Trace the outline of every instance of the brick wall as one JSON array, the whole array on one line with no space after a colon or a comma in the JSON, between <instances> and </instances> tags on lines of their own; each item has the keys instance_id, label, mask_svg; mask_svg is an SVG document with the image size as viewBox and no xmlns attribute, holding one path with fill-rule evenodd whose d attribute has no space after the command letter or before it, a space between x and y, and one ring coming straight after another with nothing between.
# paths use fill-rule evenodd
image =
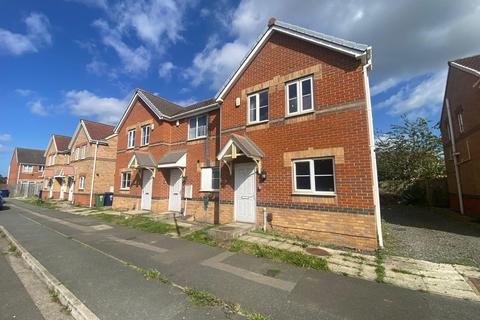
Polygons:
<instances>
[{"instance_id":1,"label":"brick wall","mask_svg":"<svg viewBox=\"0 0 480 320\"><path fill-rule=\"evenodd\" d=\"M40 182L43 180L42 173L39 169L40 166L36 165L33 165L33 172L29 173L23 172L22 168L22 164L18 164L16 156L16 152L14 150L9 166L9 170L7 180L7 185L16 185L20 181L29 181Z\"/></svg>"}]
</instances>

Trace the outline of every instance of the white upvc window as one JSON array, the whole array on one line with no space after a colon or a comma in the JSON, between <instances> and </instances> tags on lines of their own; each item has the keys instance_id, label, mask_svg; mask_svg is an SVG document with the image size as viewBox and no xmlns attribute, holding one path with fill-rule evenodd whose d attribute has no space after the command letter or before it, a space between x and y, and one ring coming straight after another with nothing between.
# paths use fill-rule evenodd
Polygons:
<instances>
[{"instance_id":1,"label":"white upvc window","mask_svg":"<svg viewBox=\"0 0 480 320\"><path fill-rule=\"evenodd\" d=\"M79 160L80 154L80 148L77 147L75 151L75 160Z\"/></svg>"},{"instance_id":2,"label":"white upvc window","mask_svg":"<svg viewBox=\"0 0 480 320\"><path fill-rule=\"evenodd\" d=\"M141 146L145 146L149 144L150 138L151 129L151 125L148 125L141 127Z\"/></svg>"},{"instance_id":3,"label":"white upvc window","mask_svg":"<svg viewBox=\"0 0 480 320\"><path fill-rule=\"evenodd\" d=\"M52 157L52 165L55 165L56 163L56 155L55 153Z\"/></svg>"},{"instance_id":4,"label":"white upvc window","mask_svg":"<svg viewBox=\"0 0 480 320\"><path fill-rule=\"evenodd\" d=\"M307 77L290 82L286 84L286 90L287 112L288 115L294 115L314 110L313 109L313 81L312 77Z\"/></svg>"},{"instance_id":5,"label":"white upvc window","mask_svg":"<svg viewBox=\"0 0 480 320\"><path fill-rule=\"evenodd\" d=\"M84 190L85 186L85 176L80 176L79 179L79 190Z\"/></svg>"},{"instance_id":6,"label":"white upvc window","mask_svg":"<svg viewBox=\"0 0 480 320\"><path fill-rule=\"evenodd\" d=\"M40 165L38 169L39 172L43 172L44 170L44 166L42 165Z\"/></svg>"},{"instance_id":7,"label":"white upvc window","mask_svg":"<svg viewBox=\"0 0 480 320\"><path fill-rule=\"evenodd\" d=\"M217 167L211 167L207 168L202 168L201 171L201 190L199 190L205 192L218 191L220 188L220 169Z\"/></svg>"},{"instance_id":8,"label":"white upvc window","mask_svg":"<svg viewBox=\"0 0 480 320\"><path fill-rule=\"evenodd\" d=\"M203 115L199 116L193 117L189 119L189 129L188 138L190 139L194 139L206 137L207 135L208 128L207 123L207 115Z\"/></svg>"},{"instance_id":9,"label":"white upvc window","mask_svg":"<svg viewBox=\"0 0 480 320\"><path fill-rule=\"evenodd\" d=\"M81 159L85 159L86 155L86 145L84 145L83 147L82 145L81 155Z\"/></svg>"},{"instance_id":10,"label":"white upvc window","mask_svg":"<svg viewBox=\"0 0 480 320\"><path fill-rule=\"evenodd\" d=\"M255 93L248 96L248 123L252 124L253 123L263 122L268 120L268 108L269 104L268 89L260 92Z\"/></svg>"},{"instance_id":11,"label":"white upvc window","mask_svg":"<svg viewBox=\"0 0 480 320\"><path fill-rule=\"evenodd\" d=\"M128 135L127 148L133 148L135 145L135 129L133 129L128 131Z\"/></svg>"},{"instance_id":12,"label":"white upvc window","mask_svg":"<svg viewBox=\"0 0 480 320\"><path fill-rule=\"evenodd\" d=\"M464 132L464 128L463 115L463 111L461 111L457 114L457 118L459 127L459 132L462 133Z\"/></svg>"},{"instance_id":13,"label":"white upvc window","mask_svg":"<svg viewBox=\"0 0 480 320\"><path fill-rule=\"evenodd\" d=\"M131 184L131 173L129 172L122 172L121 175L121 189L129 189Z\"/></svg>"},{"instance_id":14,"label":"white upvc window","mask_svg":"<svg viewBox=\"0 0 480 320\"><path fill-rule=\"evenodd\" d=\"M70 154L68 154L67 157L67 164L70 164Z\"/></svg>"},{"instance_id":15,"label":"white upvc window","mask_svg":"<svg viewBox=\"0 0 480 320\"><path fill-rule=\"evenodd\" d=\"M336 190L335 177L335 162L333 157L329 157L327 158L304 159L298 160L294 160L292 165L293 175L293 185L294 193L298 194L315 195L335 195Z\"/></svg>"},{"instance_id":16,"label":"white upvc window","mask_svg":"<svg viewBox=\"0 0 480 320\"><path fill-rule=\"evenodd\" d=\"M25 173L32 173L33 171L33 166L31 165L23 165L22 168L22 172Z\"/></svg>"}]
</instances>

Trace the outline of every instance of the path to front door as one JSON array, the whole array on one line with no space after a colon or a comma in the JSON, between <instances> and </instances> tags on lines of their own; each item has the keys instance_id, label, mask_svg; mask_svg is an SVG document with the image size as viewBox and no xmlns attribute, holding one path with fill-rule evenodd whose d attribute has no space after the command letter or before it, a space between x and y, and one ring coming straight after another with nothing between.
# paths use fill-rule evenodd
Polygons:
<instances>
[{"instance_id":1,"label":"path to front door","mask_svg":"<svg viewBox=\"0 0 480 320\"><path fill-rule=\"evenodd\" d=\"M169 204L169 210L172 211L180 212L181 210L181 203L182 181L182 175L181 170L173 168L174 169L170 169L170 181Z\"/></svg>"},{"instance_id":2,"label":"path to front door","mask_svg":"<svg viewBox=\"0 0 480 320\"><path fill-rule=\"evenodd\" d=\"M142 188L141 209L144 210L151 210L152 190L152 185L153 181L152 177L152 173L150 170L144 169L142 173Z\"/></svg>"},{"instance_id":3,"label":"path to front door","mask_svg":"<svg viewBox=\"0 0 480 320\"><path fill-rule=\"evenodd\" d=\"M256 219L255 210L256 212L256 188L255 163L241 163L239 164L235 164L235 170L234 174L235 184L234 207L235 215L235 220L239 222L255 223Z\"/></svg>"}]
</instances>

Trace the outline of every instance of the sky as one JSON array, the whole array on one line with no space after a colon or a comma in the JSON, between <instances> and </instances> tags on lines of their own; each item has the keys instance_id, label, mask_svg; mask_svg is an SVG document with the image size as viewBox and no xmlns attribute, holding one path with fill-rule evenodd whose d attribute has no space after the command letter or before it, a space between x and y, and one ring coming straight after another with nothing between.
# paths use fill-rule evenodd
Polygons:
<instances>
[{"instance_id":1,"label":"sky","mask_svg":"<svg viewBox=\"0 0 480 320\"><path fill-rule=\"evenodd\" d=\"M463 0L404 0L400 1L360 0L355 1L315 0L242 0L236 1L164 0L51 0L14 1L0 0L0 95L2 102L0 109L0 174L5 175L15 146L46 149L51 133L72 135L80 118L115 124L126 107L135 89L139 87L183 105L214 96L231 71L235 68L263 30L271 17L317 31L373 46L373 69L370 76L375 132L386 132L392 124L399 123L402 113L412 117L425 117L436 123L439 119L445 84L448 61L480 53L480 2Z\"/></svg>"}]
</instances>

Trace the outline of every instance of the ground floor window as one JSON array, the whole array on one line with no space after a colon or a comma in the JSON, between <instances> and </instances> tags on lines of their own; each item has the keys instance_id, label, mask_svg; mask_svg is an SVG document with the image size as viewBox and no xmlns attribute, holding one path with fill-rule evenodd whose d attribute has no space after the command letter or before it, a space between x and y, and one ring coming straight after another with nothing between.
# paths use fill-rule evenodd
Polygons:
<instances>
[{"instance_id":1,"label":"ground floor window","mask_svg":"<svg viewBox=\"0 0 480 320\"><path fill-rule=\"evenodd\" d=\"M210 168L202 168L201 173L201 190L199 191L218 191L220 188L220 171L218 167L212 167Z\"/></svg>"},{"instance_id":2,"label":"ground floor window","mask_svg":"<svg viewBox=\"0 0 480 320\"><path fill-rule=\"evenodd\" d=\"M84 190L85 184L85 176L80 176L79 179L79 190Z\"/></svg>"},{"instance_id":3,"label":"ground floor window","mask_svg":"<svg viewBox=\"0 0 480 320\"><path fill-rule=\"evenodd\" d=\"M294 193L303 194L334 195L336 191L335 180L335 165L333 156L328 158L304 159L298 160L294 160L292 165L293 171L293 177Z\"/></svg>"},{"instance_id":4,"label":"ground floor window","mask_svg":"<svg viewBox=\"0 0 480 320\"><path fill-rule=\"evenodd\" d=\"M121 175L121 189L128 189L130 188L131 180L131 173L129 172L122 172Z\"/></svg>"}]
</instances>

